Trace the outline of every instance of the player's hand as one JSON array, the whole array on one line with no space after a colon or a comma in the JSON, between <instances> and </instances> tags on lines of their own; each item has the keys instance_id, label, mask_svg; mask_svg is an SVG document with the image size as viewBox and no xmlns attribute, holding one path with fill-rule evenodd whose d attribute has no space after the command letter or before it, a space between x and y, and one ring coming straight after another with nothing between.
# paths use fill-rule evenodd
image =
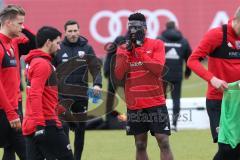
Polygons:
<instances>
[{"instance_id":1,"label":"player's hand","mask_svg":"<svg viewBox=\"0 0 240 160\"><path fill-rule=\"evenodd\" d=\"M93 93L96 97L96 95L100 95L101 91L102 90L100 86L96 85L94 85L93 88Z\"/></svg>"},{"instance_id":2,"label":"player's hand","mask_svg":"<svg viewBox=\"0 0 240 160\"><path fill-rule=\"evenodd\" d=\"M18 118L9 122L12 129L13 128L17 130L20 130L21 128L21 123L20 118Z\"/></svg>"},{"instance_id":3,"label":"player's hand","mask_svg":"<svg viewBox=\"0 0 240 160\"><path fill-rule=\"evenodd\" d=\"M188 80L190 76L190 75L185 74L184 77L187 81Z\"/></svg>"},{"instance_id":4,"label":"player's hand","mask_svg":"<svg viewBox=\"0 0 240 160\"><path fill-rule=\"evenodd\" d=\"M191 74L191 72L186 69L184 76L184 77L186 80L189 79L189 78Z\"/></svg>"},{"instance_id":5,"label":"player's hand","mask_svg":"<svg viewBox=\"0 0 240 160\"><path fill-rule=\"evenodd\" d=\"M125 47L127 51L131 52L133 48L132 40L131 31L129 31L131 30L127 31L125 38L126 37Z\"/></svg>"},{"instance_id":6,"label":"player's hand","mask_svg":"<svg viewBox=\"0 0 240 160\"><path fill-rule=\"evenodd\" d=\"M144 41L144 36L145 38L144 31L145 30L137 30L135 34L136 43L135 41L136 45L136 49L138 47L141 47L143 45Z\"/></svg>"},{"instance_id":7,"label":"player's hand","mask_svg":"<svg viewBox=\"0 0 240 160\"><path fill-rule=\"evenodd\" d=\"M226 81L219 79L215 77L213 77L210 81L211 85L215 88L223 92L225 88L226 90L228 87L228 85Z\"/></svg>"},{"instance_id":8,"label":"player's hand","mask_svg":"<svg viewBox=\"0 0 240 160\"><path fill-rule=\"evenodd\" d=\"M187 80L188 80L190 76L186 76L185 74L184 78Z\"/></svg>"},{"instance_id":9,"label":"player's hand","mask_svg":"<svg viewBox=\"0 0 240 160\"><path fill-rule=\"evenodd\" d=\"M37 125L36 130L34 134L35 141L36 140L40 142L41 140L42 142L45 136L45 127L43 126L38 126Z\"/></svg>"},{"instance_id":10,"label":"player's hand","mask_svg":"<svg viewBox=\"0 0 240 160\"><path fill-rule=\"evenodd\" d=\"M56 108L55 109L55 110L57 114L58 115L65 114L66 110L67 111L65 107L60 104L58 104Z\"/></svg>"}]
</instances>

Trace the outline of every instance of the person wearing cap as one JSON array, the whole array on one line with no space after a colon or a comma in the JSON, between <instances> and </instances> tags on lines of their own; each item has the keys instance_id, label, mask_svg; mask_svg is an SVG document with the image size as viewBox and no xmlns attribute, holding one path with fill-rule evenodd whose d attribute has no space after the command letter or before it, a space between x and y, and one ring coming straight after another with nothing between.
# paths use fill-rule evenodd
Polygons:
<instances>
[{"instance_id":1,"label":"person wearing cap","mask_svg":"<svg viewBox=\"0 0 240 160\"><path fill-rule=\"evenodd\" d=\"M126 127L127 135L133 135L135 140L136 152L136 160L148 160L147 147L148 131L150 131L151 135L155 137L158 143L160 151L160 156L162 160L173 160L173 156L169 142L169 135L171 134L170 127L169 117L163 90L162 77L162 73L165 62L165 50L163 41L147 38L145 36L147 30L146 19L144 15L140 13L133 13L128 18L128 32L126 38L126 43L118 47L116 59L115 75L118 80L125 80L125 96L127 108L127 125Z\"/></svg>"},{"instance_id":2,"label":"person wearing cap","mask_svg":"<svg viewBox=\"0 0 240 160\"><path fill-rule=\"evenodd\" d=\"M240 80L240 74L238 74L240 70L240 6L236 11L234 17L225 24L219 27L214 28L208 31L204 36L197 47L193 52L189 58L187 64L191 70L197 74L201 78L208 82L208 86L206 98L206 104L207 112L209 117L212 136L214 144L218 142L218 151L213 160L223 160L228 159L233 160L237 159L235 151L240 149L231 149L230 145L219 142L218 135L222 101L223 95L223 91L228 89L228 83L234 82ZM208 57L208 70L199 61Z\"/></svg>"}]
</instances>

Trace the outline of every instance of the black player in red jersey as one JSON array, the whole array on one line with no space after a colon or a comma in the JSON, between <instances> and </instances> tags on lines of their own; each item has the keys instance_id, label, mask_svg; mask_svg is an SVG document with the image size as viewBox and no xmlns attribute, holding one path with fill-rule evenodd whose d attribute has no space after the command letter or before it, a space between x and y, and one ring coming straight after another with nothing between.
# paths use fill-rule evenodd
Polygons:
<instances>
[{"instance_id":1,"label":"black player in red jersey","mask_svg":"<svg viewBox=\"0 0 240 160\"><path fill-rule=\"evenodd\" d=\"M160 40L156 40L144 37L147 29L146 20L144 15L140 13L132 13L128 19L128 32L126 38L126 44L119 46L116 56L115 74L116 78L125 82L125 89L124 87L127 109L127 125L126 127L128 135L134 135L136 148L136 160L148 160L147 147L148 130L155 137L158 143L161 154L160 156L162 160L173 160L173 157L169 143L170 127L169 117L166 105L165 98L163 91L163 85L161 79L163 68L165 61L165 52L164 43Z\"/></svg>"}]
</instances>

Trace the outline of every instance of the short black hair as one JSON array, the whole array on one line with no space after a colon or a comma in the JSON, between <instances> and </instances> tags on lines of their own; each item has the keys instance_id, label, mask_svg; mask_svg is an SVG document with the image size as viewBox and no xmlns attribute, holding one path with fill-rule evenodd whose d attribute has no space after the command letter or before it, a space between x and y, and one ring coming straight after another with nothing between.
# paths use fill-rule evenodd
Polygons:
<instances>
[{"instance_id":1,"label":"short black hair","mask_svg":"<svg viewBox=\"0 0 240 160\"><path fill-rule=\"evenodd\" d=\"M77 21L73 20L68 20L64 25L64 29L66 32L67 26L72 25L78 24L77 25L79 30L79 25Z\"/></svg>"},{"instance_id":2,"label":"short black hair","mask_svg":"<svg viewBox=\"0 0 240 160\"><path fill-rule=\"evenodd\" d=\"M176 26L174 21L168 21L166 24L166 28L169 29L176 29Z\"/></svg>"},{"instance_id":3,"label":"short black hair","mask_svg":"<svg viewBox=\"0 0 240 160\"><path fill-rule=\"evenodd\" d=\"M59 36L61 37L61 35L62 35L60 31L53 27L48 26L44 26L40 28L37 33L36 38L36 42L37 48L39 48L43 47L47 40L53 41L54 40Z\"/></svg>"},{"instance_id":4,"label":"short black hair","mask_svg":"<svg viewBox=\"0 0 240 160\"><path fill-rule=\"evenodd\" d=\"M128 18L129 21L136 20L144 22L146 22L146 20L145 16L141 13L138 12L136 13L131 14Z\"/></svg>"}]
</instances>

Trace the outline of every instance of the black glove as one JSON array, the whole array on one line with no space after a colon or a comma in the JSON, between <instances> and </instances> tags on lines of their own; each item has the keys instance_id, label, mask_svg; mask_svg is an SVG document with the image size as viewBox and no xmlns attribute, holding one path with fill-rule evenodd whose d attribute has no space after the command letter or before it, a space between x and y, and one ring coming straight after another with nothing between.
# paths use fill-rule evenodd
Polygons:
<instances>
[{"instance_id":1,"label":"black glove","mask_svg":"<svg viewBox=\"0 0 240 160\"><path fill-rule=\"evenodd\" d=\"M74 130L78 127L78 123L76 122L68 122L69 129L73 131L76 131Z\"/></svg>"},{"instance_id":2,"label":"black glove","mask_svg":"<svg viewBox=\"0 0 240 160\"><path fill-rule=\"evenodd\" d=\"M110 43L112 42L108 43L104 46L104 50L107 51L107 54L116 53L117 49L117 47L118 47L116 43Z\"/></svg>"},{"instance_id":3,"label":"black glove","mask_svg":"<svg viewBox=\"0 0 240 160\"><path fill-rule=\"evenodd\" d=\"M37 125L36 130L34 134L34 136L35 140L40 141L42 141L44 139L45 135L45 127L43 126L38 126Z\"/></svg>"},{"instance_id":4,"label":"black glove","mask_svg":"<svg viewBox=\"0 0 240 160\"><path fill-rule=\"evenodd\" d=\"M144 35L144 30L140 29L136 31L135 36L136 41L135 44L136 42L136 47L141 47L143 45L144 41L145 33Z\"/></svg>"},{"instance_id":5,"label":"black glove","mask_svg":"<svg viewBox=\"0 0 240 160\"><path fill-rule=\"evenodd\" d=\"M126 47L127 51L132 51L133 47L132 44L132 40L131 33L129 30L126 35Z\"/></svg>"},{"instance_id":6,"label":"black glove","mask_svg":"<svg viewBox=\"0 0 240 160\"><path fill-rule=\"evenodd\" d=\"M188 68L186 68L185 73L185 78L188 79L189 78L191 74L191 70Z\"/></svg>"}]
</instances>

